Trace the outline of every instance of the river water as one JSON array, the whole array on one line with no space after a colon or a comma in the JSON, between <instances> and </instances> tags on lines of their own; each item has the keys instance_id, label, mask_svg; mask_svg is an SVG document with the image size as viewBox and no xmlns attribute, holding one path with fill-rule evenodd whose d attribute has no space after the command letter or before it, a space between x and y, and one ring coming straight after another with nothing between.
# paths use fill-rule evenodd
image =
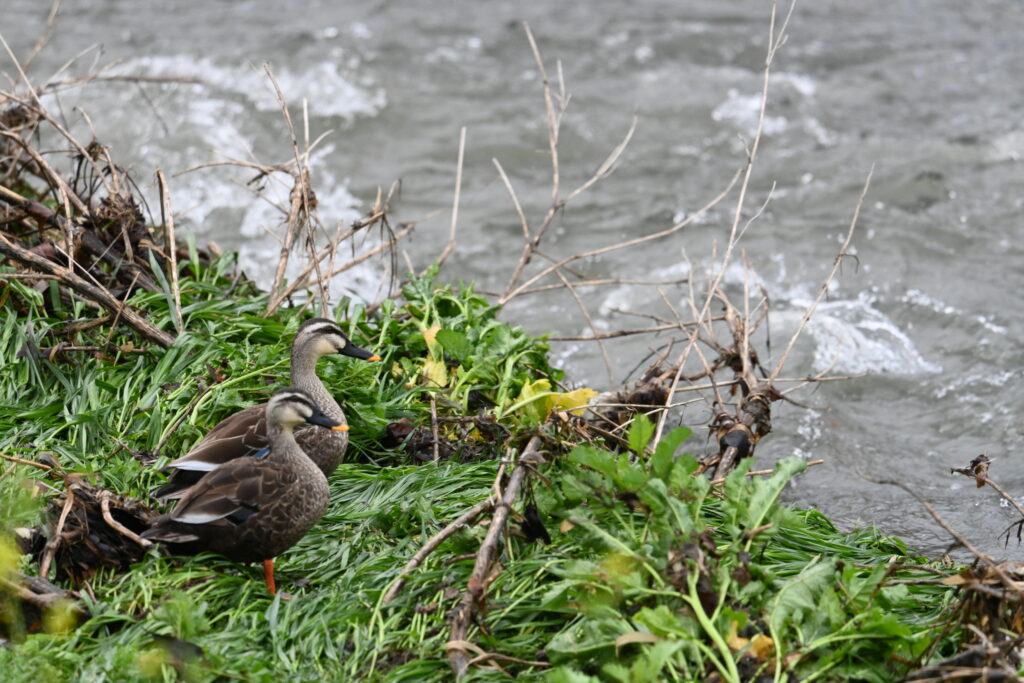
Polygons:
<instances>
[{"instance_id":1,"label":"river water","mask_svg":"<svg viewBox=\"0 0 1024 683\"><path fill-rule=\"evenodd\" d=\"M314 0L298 11L273 1L213 2L111 0L64 3L52 41L30 68L37 84L74 56L73 76L116 61L111 74L198 79L198 84L114 83L89 86L46 99L86 140L90 136L75 107L86 110L116 160L127 161L151 198L155 167L171 173L231 157L277 163L291 158L291 144L262 65L269 61L297 118L307 100L311 138L332 130L311 157L321 216L328 222L354 218L371 204L377 188L403 181L393 207L395 220L423 220L402 247L417 267L435 259L447 239L460 126L468 127L457 249L446 267L449 277L476 281L481 289L502 291L521 248L522 230L491 158L501 160L533 225L540 220L551 190L540 84L521 22L529 21L552 74L559 59L571 99L561 134L562 187L568 189L587 179L638 117L636 133L612 176L575 200L557 217L542 249L559 257L661 230L693 212L723 188L743 160L755 128L770 12L769 2L474 2L418 3ZM776 404L775 432L759 446L758 462L766 465L786 455L825 459L786 491L788 501L819 508L845 528L871 522L926 551L940 551L950 542L918 504L902 491L865 482L857 471L902 480L927 498L954 527L997 556L1019 558L1022 549L996 540L1014 515L993 493L949 472L983 451L993 458L992 476L1013 494L1024 494L1022 339L1024 172L1024 6L1018 0L850 2L818 0L797 6L770 80L769 108L745 217L772 198L743 239L751 272L734 266L725 276L733 294L748 275L771 295L772 358L776 358L833 262L868 171L875 170L854 241L858 261L848 260L786 368L786 376L822 371L870 376L807 389L794 397L808 408ZM266 280L274 263L277 210L244 186L253 174L222 167L172 177L171 190L180 229L241 252L246 271ZM673 238L577 264L585 276L665 280L706 273L728 236L735 194ZM570 296L560 293L518 298L505 314L532 331L574 335L590 331ZM619 286L584 291L599 330L645 326L619 309L670 313L651 288ZM0 32L22 59L42 30L47 9L37 0L5 0ZM610 382L594 342L554 342L557 356L573 379L603 388ZM662 339L627 338L608 345L617 383ZM348 274L337 288L373 297L384 279L380 262ZM675 306L684 306L685 288L665 288ZM705 406L692 409L689 420L707 420Z\"/></svg>"}]
</instances>

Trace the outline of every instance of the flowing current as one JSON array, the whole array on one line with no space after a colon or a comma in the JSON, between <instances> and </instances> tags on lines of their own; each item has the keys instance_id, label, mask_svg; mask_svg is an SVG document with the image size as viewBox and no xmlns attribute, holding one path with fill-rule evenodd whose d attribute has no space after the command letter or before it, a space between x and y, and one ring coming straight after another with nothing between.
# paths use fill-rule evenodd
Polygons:
<instances>
[{"instance_id":1,"label":"flowing current","mask_svg":"<svg viewBox=\"0 0 1024 683\"><path fill-rule=\"evenodd\" d=\"M105 75L190 79L179 83L112 81L48 96L45 102L87 140L91 135L77 108L86 112L116 160L127 162L150 199L156 167L170 174L228 158L280 163L293 155L278 101L261 65L270 63L297 121L306 101L311 139L331 131L310 156L320 213L327 221L352 220L370 206L378 189L401 179L394 218L421 222L401 246L418 267L436 258L447 240L460 127L468 128L457 249L446 265L448 275L502 291L523 244L519 221L491 158L499 159L534 225L550 200L550 169L541 85L521 22L529 21L551 74L560 60L570 99L560 138L562 187L567 191L591 175L638 117L636 132L613 175L576 199L555 219L542 248L558 257L662 230L692 213L721 190L742 164L756 127L770 14L769 2L481 2L409 3L311 1L301 11L271 0L219 3L95 0L64 3L51 42L33 62L29 75L40 83L76 55L64 78L114 63ZM797 5L771 75L768 110L745 218L772 197L742 239L750 269L735 264L724 279L733 294L748 280L770 296L771 361L776 359L833 263L868 172L875 169L854 240L856 261L848 258L783 374L792 376L823 371L867 376L806 389L795 397L804 407L776 403L775 430L758 448L759 465L790 455L823 460L786 491L789 502L820 509L846 529L870 522L928 552L942 551L950 540L904 491L865 482L856 472L903 481L929 500L943 517L987 552L1018 560L1023 550L996 539L1015 514L990 491L948 471L984 451L995 460L990 473L1013 495L1024 495L1020 448L1024 440L1024 326L1019 292L1024 291L1024 6L1017 0L857 3L822 0ZM170 186L180 229L240 252L246 272L267 282L276 259L278 208L252 196L244 170L216 167L173 176ZM669 280L706 273L727 239L735 194L673 238L577 264L586 277ZM534 332L580 335L591 331L570 296L560 293L517 298L505 315ZM643 327L647 322L620 313L624 309L670 315L654 289L622 285L586 291L598 330ZM46 7L37 0L5 0L0 32L20 59L27 56L44 27ZM610 380L594 342L553 342L557 360L574 380L603 389ZM617 383L662 339L619 339L607 347ZM377 261L347 274L339 289L372 298L385 279ZM685 307L686 286L665 287L672 305ZM687 414L691 422L706 421L709 409L700 405ZM268 195L284 203L288 189L268 184ZM17 71L5 55L0 70L15 79Z\"/></svg>"}]
</instances>

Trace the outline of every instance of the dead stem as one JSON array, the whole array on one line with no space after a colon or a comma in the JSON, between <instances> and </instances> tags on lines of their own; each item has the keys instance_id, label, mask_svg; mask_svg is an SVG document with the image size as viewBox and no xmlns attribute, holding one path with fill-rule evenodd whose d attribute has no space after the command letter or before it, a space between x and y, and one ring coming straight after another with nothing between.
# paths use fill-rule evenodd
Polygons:
<instances>
[{"instance_id":1,"label":"dead stem","mask_svg":"<svg viewBox=\"0 0 1024 683\"><path fill-rule=\"evenodd\" d=\"M564 275L561 271L555 270L556 274L563 284L568 290L577 304L588 324L593 334L592 335L596 340L601 351L608 375L609 385L614 385L615 381L611 361L606 348L602 340L596 337L598 334L592 318L586 306L573 286Z\"/></svg>"},{"instance_id":2,"label":"dead stem","mask_svg":"<svg viewBox=\"0 0 1024 683\"><path fill-rule=\"evenodd\" d=\"M6 235L0 232L0 252L9 257L39 271L53 276L71 289L102 306L115 314L143 336L153 342L168 349L173 343L173 337L155 327L145 319L111 295L105 288L89 283L67 268L58 265L9 240Z\"/></svg>"},{"instance_id":3,"label":"dead stem","mask_svg":"<svg viewBox=\"0 0 1024 683\"><path fill-rule=\"evenodd\" d=\"M532 53L541 78L547 118L549 155L551 160L552 172L550 204L539 226L531 235L527 223L506 175L498 162L494 160L504 183L513 197L524 231L524 243L523 250L498 305L503 305L519 292L515 288L525 268L538 248L545 234L558 212L579 195L601 180L610 176L616 163L626 149L636 129L637 121L635 116L623 140L610 153L594 173L582 184L560 199L560 167L558 145L561 121L569 101L559 63L559 93L553 94L550 81L534 36L528 24L524 22L523 26L530 44ZM555 105L556 98L558 102L557 111Z\"/></svg>"},{"instance_id":4,"label":"dead stem","mask_svg":"<svg viewBox=\"0 0 1024 683\"><path fill-rule=\"evenodd\" d=\"M704 320L708 315L712 303L726 272L739 237L744 205L762 136L768 96L771 68L776 52L785 41L786 29L795 4L794 0L782 25L776 33L776 7L772 7L767 49L764 63L759 111L752 144L748 151L747 162L741 170L742 177L733 215L729 238L720 266L710 283L703 305L696 316L696 320ZM677 363L677 369L666 398L666 405L671 403L689 355L696 346L698 337L695 333L690 338L681 354ZM659 416L652 444L657 444L661 439L668 415L667 409Z\"/></svg>"},{"instance_id":5,"label":"dead stem","mask_svg":"<svg viewBox=\"0 0 1024 683\"><path fill-rule=\"evenodd\" d=\"M1024 589L1006 575L1000 564L995 561L992 557L980 551L967 539L952 528L922 496L905 484L899 481L878 479L858 471L858 475L868 481L876 484L894 486L900 488L915 498L941 527L959 544L970 551L973 555L995 572L1003 583L1004 588L1011 588L1024 599Z\"/></svg>"},{"instance_id":6,"label":"dead stem","mask_svg":"<svg viewBox=\"0 0 1024 683\"><path fill-rule=\"evenodd\" d=\"M847 253L857 224L861 208L869 187L873 173L873 166L866 177L861 193L858 198L845 239L834 260L833 266L819 290L815 299L805 312L797 328L791 337L781 357L772 371L768 380L769 384L778 376L782 369L797 340L818 306L827 294L829 285L835 277Z\"/></svg>"},{"instance_id":7,"label":"dead stem","mask_svg":"<svg viewBox=\"0 0 1024 683\"><path fill-rule=\"evenodd\" d=\"M757 476L765 476L773 474L775 470L773 469L766 469L762 470L752 470L747 472L746 476L750 477ZM806 467L810 467L820 465L826 462L824 459L818 459L805 462ZM714 486L719 486L725 483L726 478L716 478L710 483Z\"/></svg>"},{"instance_id":8,"label":"dead stem","mask_svg":"<svg viewBox=\"0 0 1024 683\"><path fill-rule=\"evenodd\" d=\"M452 611L450 637L447 649L450 663L458 679L468 671L469 661L464 643L475 612L484 609L486 597L486 579L489 575L501 541L501 537L513 504L532 464L544 462L539 452L542 437L534 435L523 450L509 479L508 485L500 497L496 497L497 503L486 535L477 553L475 564L467 584L467 589L458 606ZM503 473L503 466L495 481L495 489L499 487L499 479Z\"/></svg>"},{"instance_id":9,"label":"dead stem","mask_svg":"<svg viewBox=\"0 0 1024 683\"><path fill-rule=\"evenodd\" d=\"M480 515L494 508L494 498L490 496L468 510L431 538L407 563L385 593L381 604L386 605L397 597L409 575L433 552L447 539L465 527Z\"/></svg>"},{"instance_id":10,"label":"dead stem","mask_svg":"<svg viewBox=\"0 0 1024 683\"><path fill-rule=\"evenodd\" d=\"M105 522L113 529L136 543L143 548L148 548L154 546L151 541L142 538L137 534L115 520L112 515L110 508L110 500L113 494L108 490L103 490L100 495L102 516Z\"/></svg>"},{"instance_id":11,"label":"dead stem","mask_svg":"<svg viewBox=\"0 0 1024 683\"><path fill-rule=\"evenodd\" d=\"M74 504L74 492L69 488L66 492L65 502L51 538L47 543L40 564L39 576L47 580L50 567L59 546L63 539L62 532L68 516Z\"/></svg>"},{"instance_id":12,"label":"dead stem","mask_svg":"<svg viewBox=\"0 0 1024 683\"><path fill-rule=\"evenodd\" d=\"M175 237L174 222L169 191L163 172L159 168L156 172L161 198L161 210L162 218L166 231L166 246L165 250L170 264L170 275L172 294L174 302L173 314L176 327L179 334L185 330L181 310L181 301L176 253L177 249Z\"/></svg>"},{"instance_id":13,"label":"dead stem","mask_svg":"<svg viewBox=\"0 0 1024 683\"><path fill-rule=\"evenodd\" d=\"M53 467L37 462L3 454L0 454L0 458L8 461L31 466L49 472Z\"/></svg>"},{"instance_id":14,"label":"dead stem","mask_svg":"<svg viewBox=\"0 0 1024 683\"><path fill-rule=\"evenodd\" d=\"M437 261L437 265L441 266L452 252L456 245L457 224L462 180L465 146L467 129L464 125L460 130L460 134L456 172L455 188L453 200L452 213L450 228L449 239Z\"/></svg>"},{"instance_id":15,"label":"dead stem","mask_svg":"<svg viewBox=\"0 0 1024 683\"><path fill-rule=\"evenodd\" d=\"M58 13L62 4L62 0L54 0L51 5L45 24L44 31L35 42L29 55L24 61L22 65L23 69L28 70L35 59L52 36L55 28L55 24Z\"/></svg>"}]
</instances>

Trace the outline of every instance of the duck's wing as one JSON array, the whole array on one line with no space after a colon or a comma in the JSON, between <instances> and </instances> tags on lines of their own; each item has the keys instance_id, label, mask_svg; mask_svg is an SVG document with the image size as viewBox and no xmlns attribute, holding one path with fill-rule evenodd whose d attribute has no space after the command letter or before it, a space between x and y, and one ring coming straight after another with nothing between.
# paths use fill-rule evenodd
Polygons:
<instances>
[{"instance_id":1,"label":"duck's wing","mask_svg":"<svg viewBox=\"0 0 1024 683\"><path fill-rule=\"evenodd\" d=\"M192 525L197 527L224 522L237 526L259 511L261 506L277 499L294 481L296 475L288 468L269 466L252 457L233 460L207 474L195 485L186 491L172 512L165 517L167 521L177 523L173 526ZM167 540L157 533L148 537L158 540Z\"/></svg>"},{"instance_id":2,"label":"duck's wing","mask_svg":"<svg viewBox=\"0 0 1024 683\"><path fill-rule=\"evenodd\" d=\"M253 455L268 447L265 403L244 409L220 422L194 447L185 455L166 465L162 471L172 471L168 482L154 491L153 495L158 501L179 499L206 474L238 458Z\"/></svg>"}]
</instances>

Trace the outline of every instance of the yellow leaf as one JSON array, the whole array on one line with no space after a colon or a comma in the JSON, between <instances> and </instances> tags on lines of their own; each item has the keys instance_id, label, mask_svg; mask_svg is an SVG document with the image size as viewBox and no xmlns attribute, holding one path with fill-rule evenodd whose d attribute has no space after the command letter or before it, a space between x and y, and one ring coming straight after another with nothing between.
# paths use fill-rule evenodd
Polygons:
<instances>
[{"instance_id":1,"label":"yellow leaf","mask_svg":"<svg viewBox=\"0 0 1024 683\"><path fill-rule=\"evenodd\" d=\"M554 394L548 397L546 406L548 414L555 410L569 410L575 415L582 415L583 409L592 397L596 396L598 392L590 388L581 388L570 392Z\"/></svg>"},{"instance_id":2,"label":"yellow leaf","mask_svg":"<svg viewBox=\"0 0 1024 683\"><path fill-rule=\"evenodd\" d=\"M560 525L560 531L563 533L567 533L576 527L569 519L564 519Z\"/></svg>"},{"instance_id":3,"label":"yellow leaf","mask_svg":"<svg viewBox=\"0 0 1024 683\"><path fill-rule=\"evenodd\" d=\"M520 410L528 416L533 418L539 421L543 421L549 414L542 396L551 390L550 382L545 379L540 379L530 383L525 383L522 388L516 402L523 403Z\"/></svg>"},{"instance_id":4,"label":"yellow leaf","mask_svg":"<svg viewBox=\"0 0 1024 683\"><path fill-rule=\"evenodd\" d=\"M726 638L726 641L730 649L734 651L738 651L749 645L750 639L739 637L737 632L738 622L734 620L730 624L729 631Z\"/></svg>"},{"instance_id":5,"label":"yellow leaf","mask_svg":"<svg viewBox=\"0 0 1024 683\"><path fill-rule=\"evenodd\" d=\"M756 634L751 640L751 644L749 652L755 656L759 660L764 661L773 658L775 654L775 648L773 638L760 634Z\"/></svg>"},{"instance_id":6,"label":"yellow leaf","mask_svg":"<svg viewBox=\"0 0 1024 683\"><path fill-rule=\"evenodd\" d=\"M440 344L436 339L437 334L441 329L440 324L436 324L421 332L427 345L430 357L435 360L443 360L443 349Z\"/></svg>"},{"instance_id":7,"label":"yellow leaf","mask_svg":"<svg viewBox=\"0 0 1024 683\"><path fill-rule=\"evenodd\" d=\"M424 361L423 374L431 385L439 387L445 387L448 382L447 368L444 360L436 360L429 358Z\"/></svg>"}]
</instances>

